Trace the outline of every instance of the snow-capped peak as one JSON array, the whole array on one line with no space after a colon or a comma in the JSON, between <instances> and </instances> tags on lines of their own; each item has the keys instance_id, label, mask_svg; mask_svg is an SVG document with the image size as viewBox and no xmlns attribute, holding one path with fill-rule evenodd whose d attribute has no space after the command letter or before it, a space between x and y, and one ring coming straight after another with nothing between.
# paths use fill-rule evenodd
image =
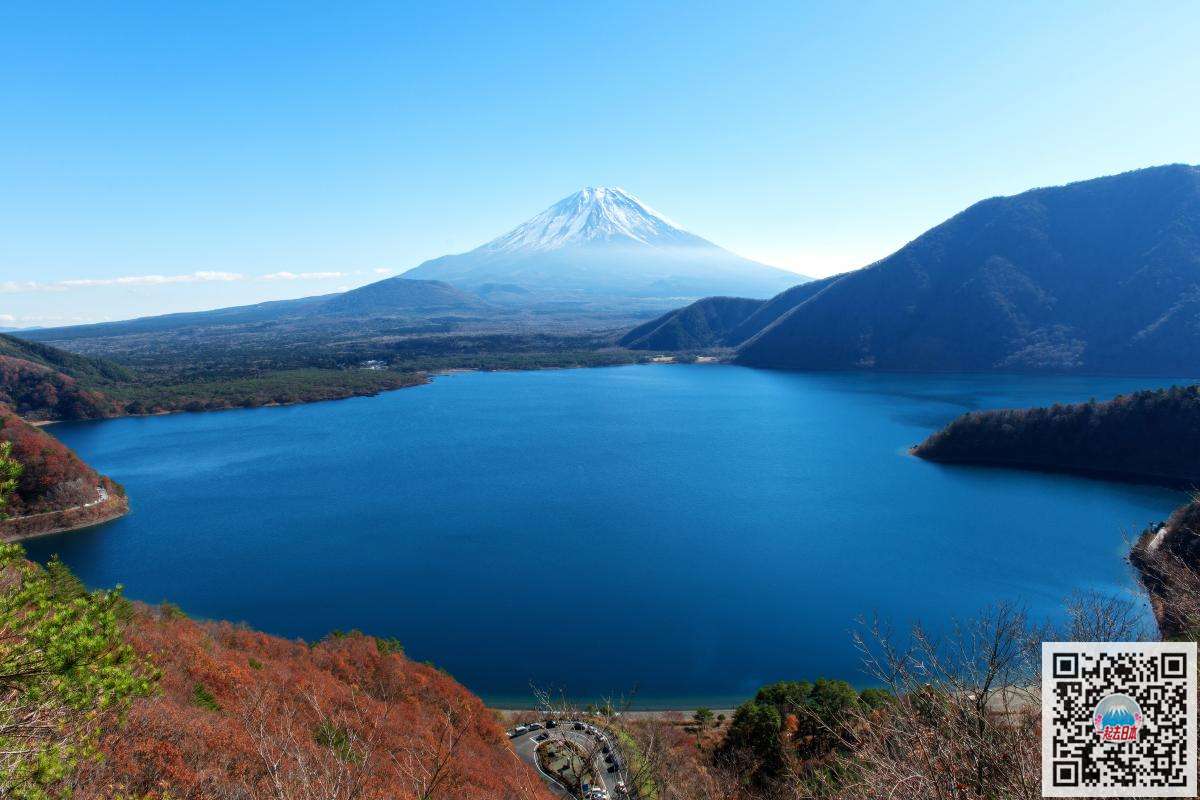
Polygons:
<instances>
[{"instance_id":1,"label":"snow-capped peak","mask_svg":"<svg viewBox=\"0 0 1200 800\"><path fill-rule=\"evenodd\" d=\"M648 245L695 243L702 241L681 229L666 217L623 189L606 187L588 187L562 200L523 224L479 249L494 253L521 251L544 251L558 249L568 245L590 242L636 242Z\"/></svg>"}]
</instances>

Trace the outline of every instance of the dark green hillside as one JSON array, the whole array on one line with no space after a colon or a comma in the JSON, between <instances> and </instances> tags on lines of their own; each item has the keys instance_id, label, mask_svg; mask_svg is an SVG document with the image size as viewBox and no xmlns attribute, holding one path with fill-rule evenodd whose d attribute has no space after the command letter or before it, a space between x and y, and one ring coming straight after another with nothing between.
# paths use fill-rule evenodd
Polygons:
<instances>
[{"instance_id":1,"label":"dark green hillside","mask_svg":"<svg viewBox=\"0 0 1200 800\"><path fill-rule=\"evenodd\" d=\"M689 350L721 346L729 333L763 305L765 301L740 298L715 297L704 299L678 310L673 311L635 328L623 336L619 342L623 347L646 350Z\"/></svg>"},{"instance_id":2,"label":"dark green hillside","mask_svg":"<svg viewBox=\"0 0 1200 800\"><path fill-rule=\"evenodd\" d=\"M816 280L790 288L767 301L729 334L727 340L728 346L740 346L761 333L798 307L821 293L842 278L841 274L827 278Z\"/></svg>"},{"instance_id":3,"label":"dark green hillside","mask_svg":"<svg viewBox=\"0 0 1200 800\"><path fill-rule=\"evenodd\" d=\"M620 340L621 346L642 350L688 350L718 347L736 347L757 335L807 300L818 295L842 276L836 276L809 282L793 287L766 301L723 297L705 298L690 305L665 314L626 333Z\"/></svg>"},{"instance_id":4,"label":"dark green hillside","mask_svg":"<svg viewBox=\"0 0 1200 800\"><path fill-rule=\"evenodd\" d=\"M747 365L792 368L873 368L907 370L1035 371L1178 375L1195 373L1200 363L1200 167L1171 165L982 201L916 239L888 258L834 281L742 346L736 361Z\"/></svg>"},{"instance_id":5,"label":"dark green hillside","mask_svg":"<svg viewBox=\"0 0 1200 800\"><path fill-rule=\"evenodd\" d=\"M78 380L99 383L109 381L122 381L131 379L131 373L126 369L109 361L82 356L54 347L6 334L0 334L0 357L9 357L26 361L64 373Z\"/></svg>"},{"instance_id":6,"label":"dark green hillside","mask_svg":"<svg viewBox=\"0 0 1200 800\"><path fill-rule=\"evenodd\" d=\"M998 465L1079 472L1192 488L1200 486L1200 385L1127 394L1108 401L1019 410L999 410L975 412L963 415L913 449L916 455L933 461Z\"/></svg>"}]
</instances>

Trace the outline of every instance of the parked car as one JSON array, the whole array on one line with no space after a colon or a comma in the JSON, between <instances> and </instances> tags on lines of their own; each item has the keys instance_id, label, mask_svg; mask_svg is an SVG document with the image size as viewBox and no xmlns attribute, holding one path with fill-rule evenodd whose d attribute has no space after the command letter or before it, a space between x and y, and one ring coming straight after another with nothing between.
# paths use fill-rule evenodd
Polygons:
<instances>
[{"instance_id":1,"label":"parked car","mask_svg":"<svg viewBox=\"0 0 1200 800\"><path fill-rule=\"evenodd\" d=\"M536 741L540 741L539 742L548 740L550 737L548 733L544 732L536 737Z\"/></svg>"},{"instance_id":2,"label":"parked car","mask_svg":"<svg viewBox=\"0 0 1200 800\"><path fill-rule=\"evenodd\" d=\"M576 722L573 726L574 731L575 730L579 730L581 731L585 729L583 724L578 722Z\"/></svg>"},{"instance_id":3,"label":"parked car","mask_svg":"<svg viewBox=\"0 0 1200 800\"><path fill-rule=\"evenodd\" d=\"M552 719L546 721L545 726L548 730L557 727L558 722Z\"/></svg>"},{"instance_id":4,"label":"parked car","mask_svg":"<svg viewBox=\"0 0 1200 800\"><path fill-rule=\"evenodd\" d=\"M540 729L543 727L541 723L536 722L528 723L528 730L535 730Z\"/></svg>"},{"instance_id":5,"label":"parked car","mask_svg":"<svg viewBox=\"0 0 1200 800\"><path fill-rule=\"evenodd\" d=\"M521 726L517 726L513 731L513 736L518 736L522 735L527 732L528 732L529 728L523 725Z\"/></svg>"}]
</instances>

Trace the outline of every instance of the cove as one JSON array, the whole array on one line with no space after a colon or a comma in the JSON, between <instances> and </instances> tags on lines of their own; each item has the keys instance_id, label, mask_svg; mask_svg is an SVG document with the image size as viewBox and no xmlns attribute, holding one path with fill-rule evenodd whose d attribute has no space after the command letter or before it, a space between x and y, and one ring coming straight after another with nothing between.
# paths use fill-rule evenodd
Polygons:
<instances>
[{"instance_id":1,"label":"cove","mask_svg":"<svg viewBox=\"0 0 1200 800\"><path fill-rule=\"evenodd\" d=\"M96 528L28 541L27 550L38 560L57 553L91 586L125 585L128 596L150 602L171 600L193 616L236 620L276 634L316 639L337 628L399 638L412 658L433 660L494 705L528 703L531 683L587 699L632 692L644 707L729 706L770 680L833 677L864 682L850 637L857 617L878 613L899 630L918 620L934 628L1000 600L1017 601L1038 619L1060 620L1064 600L1076 589L1129 594L1136 584L1123 558L1130 538L1186 500L1183 492L1069 476L927 463L907 455L906 449L965 410L1087 400L1181 381L1076 377L782 372L698 365L451 375L424 386L372 397L301 406L54 425L49 429L94 466L126 485L134 507L130 516Z\"/></svg>"}]
</instances>

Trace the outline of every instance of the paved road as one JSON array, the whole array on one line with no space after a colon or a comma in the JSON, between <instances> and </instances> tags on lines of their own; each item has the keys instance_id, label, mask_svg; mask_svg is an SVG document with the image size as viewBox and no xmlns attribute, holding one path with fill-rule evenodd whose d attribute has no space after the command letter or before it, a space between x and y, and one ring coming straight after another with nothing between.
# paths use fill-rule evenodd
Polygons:
<instances>
[{"instance_id":1,"label":"paved road","mask_svg":"<svg viewBox=\"0 0 1200 800\"><path fill-rule=\"evenodd\" d=\"M547 742L554 741L570 740L581 746L585 752L598 751L598 736L602 737L604 742L610 745L620 767L616 773L607 773L609 765L604 762L604 754L597 752L593 767L612 800L621 800L625 797L616 791L616 782L629 779L626 773L624 755L617 750L613 737L598 730L593 734L590 724L584 723L590 729L574 730L574 721L558 722L557 727L550 729L538 729L524 733L511 739L518 756L538 770L553 791L563 797L573 796L554 780L542 773L537 764L536 749L542 742L537 741L537 737L547 733Z\"/></svg>"}]
</instances>

